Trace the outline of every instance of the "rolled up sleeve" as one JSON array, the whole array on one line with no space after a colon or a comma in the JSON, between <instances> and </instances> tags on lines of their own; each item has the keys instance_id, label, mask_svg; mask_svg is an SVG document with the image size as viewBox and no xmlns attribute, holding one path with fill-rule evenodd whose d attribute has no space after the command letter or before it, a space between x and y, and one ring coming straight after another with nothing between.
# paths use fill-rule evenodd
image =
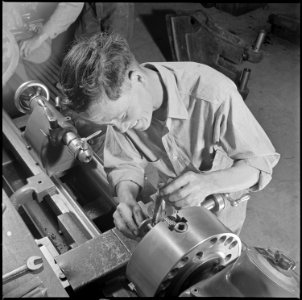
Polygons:
<instances>
[{"instance_id":1,"label":"rolled up sleeve","mask_svg":"<svg viewBox=\"0 0 302 300\"><path fill-rule=\"evenodd\" d=\"M145 186L144 185L144 172L147 162L143 156L138 152L130 140L126 136L119 132L113 129L112 126L108 126L106 134L104 149L104 168L107 174L107 179L113 190L115 195L115 188L119 182L124 181L130 181L134 182L141 187Z\"/></svg>"},{"instance_id":2,"label":"rolled up sleeve","mask_svg":"<svg viewBox=\"0 0 302 300\"><path fill-rule=\"evenodd\" d=\"M219 106L217 122L215 128L215 133L228 156L234 160L239 160L244 161L248 165L259 170L259 180L254 186L250 188L250 191L257 191L261 190L271 181L273 170L280 158L280 154L276 152L276 151L270 140L258 122L243 101L237 90L231 92L229 97Z\"/></svg>"}]
</instances>

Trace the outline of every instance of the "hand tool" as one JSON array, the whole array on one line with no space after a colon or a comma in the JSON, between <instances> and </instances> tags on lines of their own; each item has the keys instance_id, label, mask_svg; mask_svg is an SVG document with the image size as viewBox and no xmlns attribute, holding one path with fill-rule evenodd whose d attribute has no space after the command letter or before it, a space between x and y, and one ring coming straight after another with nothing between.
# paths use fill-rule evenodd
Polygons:
<instances>
[{"instance_id":1,"label":"hand tool","mask_svg":"<svg viewBox=\"0 0 302 300\"><path fill-rule=\"evenodd\" d=\"M36 271L42 268L43 264L43 260L41 257L37 256L32 256L28 258L26 264L20 267L19 267L12 271L8 273L7 273L3 276L2 277L3 283L6 283L10 281L16 277L28 271Z\"/></svg>"},{"instance_id":2,"label":"hand tool","mask_svg":"<svg viewBox=\"0 0 302 300\"><path fill-rule=\"evenodd\" d=\"M159 195L159 190L156 194L156 197L154 205L154 209L151 223L153 227L156 223L158 223L161 212L163 197Z\"/></svg>"}]
</instances>

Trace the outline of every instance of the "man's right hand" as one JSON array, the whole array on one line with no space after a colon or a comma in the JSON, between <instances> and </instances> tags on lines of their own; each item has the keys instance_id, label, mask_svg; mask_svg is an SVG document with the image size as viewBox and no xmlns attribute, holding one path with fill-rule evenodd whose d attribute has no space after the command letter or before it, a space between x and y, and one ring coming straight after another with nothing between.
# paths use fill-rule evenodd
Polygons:
<instances>
[{"instance_id":1,"label":"man's right hand","mask_svg":"<svg viewBox=\"0 0 302 300\"><path fill-rule=\"evenodd\" d=\"M118 205L116 210L113 215L114 223L117 229L123 233L126 236L132 239L137 239L138 237L138 229L139 225L143 222L144 218L144 216L142 210L135 200L134 201L133 203L129 203L123 202Z\"/></svg>"},{"instance_id":2,"label":"man's right hand","mask_svg":"<svg viewBox=\"0 0 302 300\"><path fill-rule=\"evenodd\" d=\"M119 203L113 215L114 223L117 229L121 231L124 235L132 239L137 239L139 234L138 229L139 226L144 219L144 215L142 209L137 203L136 198L139 192L139 186L135 183L131 181L122 181L117 185L116 189Z\"/></svg>"}]
</instances>

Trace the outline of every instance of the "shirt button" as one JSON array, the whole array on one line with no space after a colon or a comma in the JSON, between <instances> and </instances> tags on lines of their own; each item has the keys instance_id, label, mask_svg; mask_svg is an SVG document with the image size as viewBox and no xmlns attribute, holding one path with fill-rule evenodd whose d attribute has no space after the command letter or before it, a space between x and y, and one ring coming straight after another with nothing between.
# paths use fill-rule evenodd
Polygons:
<instances>
[{"instance_id":1,"label":"shirt button","mask_svg":"<svg viewBox=\"0 0 302 300\"><path fill-rule=\"evenodd\" d=\"M172 155L172 159L175 160L179 159L178 158L178 156L176 155Z\"/></svg>"}]
</instances>

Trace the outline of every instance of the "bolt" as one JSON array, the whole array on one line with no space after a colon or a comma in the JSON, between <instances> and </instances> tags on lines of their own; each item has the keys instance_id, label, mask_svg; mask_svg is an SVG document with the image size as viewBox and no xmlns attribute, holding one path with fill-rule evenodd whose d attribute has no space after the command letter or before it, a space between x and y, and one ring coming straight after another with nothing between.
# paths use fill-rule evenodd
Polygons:
<instances>
[{"instance_id":1,"label":"bolt","mask_svg":"<svg viewBox=\"0 0 302 300\"><path fill-rule=\"evenodd\" d=\"M135 286L131 281L128 285L130 289L130 290L135 291L136 290Z\"/></svg>"}]
</instances>

